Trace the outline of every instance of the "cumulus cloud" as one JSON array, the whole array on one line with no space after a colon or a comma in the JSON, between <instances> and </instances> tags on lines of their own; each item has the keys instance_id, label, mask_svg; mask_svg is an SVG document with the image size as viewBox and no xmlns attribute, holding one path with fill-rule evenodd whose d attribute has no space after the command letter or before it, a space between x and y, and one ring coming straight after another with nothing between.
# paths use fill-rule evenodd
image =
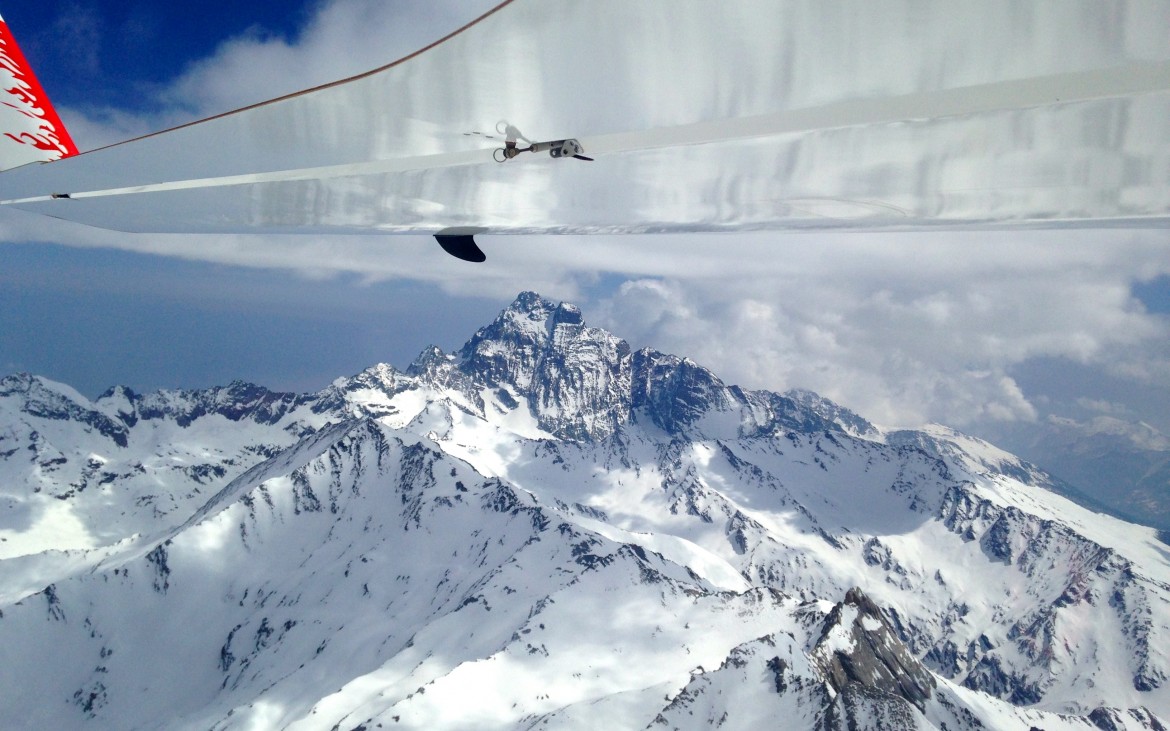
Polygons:
<instances>
[{"instance_id":1,"label":"cumulus cloud","mask_svg":"<svg viewBox=\"0 0 1170 731\"><path fill-rule=\"evenodd\" d=\"M1157 235L1128 232L1045 232L774 237L769 250L735 252L736 244L722 241L716 248L738 262L750 262L752 274L718 266L691 277L672 276L631 280L597 304L603 323L644 344L691 355L736 383L767 388L807 387L889 425L913 425L935 420L958 425L990 421L1035 420L1039 410L1011 374L1016 365L1042 357L1109 370L1161 367L1160 349L1170 332L1165 319L1148 315L1130 294L1130 285L1146 268L1170 268L1166 245ZM1170 381L1151 381L1150 386L1165 389Z\"/></svg>"},{"instance_id":2,"label":"cumulus cloud","mask_svg":"<svg viewBox=\"0 0 1170 731\"><path fill-rule=\"evenodd\" d=\"M236 266L282 268L316 278L355 273L364 282L403 280L431 282L450 295L507 300L526 288L583 305L589 322L609 328L634 343L690 356L735 384L781 390L792 387L813 389L887 426L912 426L934 421L960 426L999 421L1033 421L1050 407L1026 393L1012 373L1018 365L1042 360L1050 364L1056 381L1061 362L1098 370L1163 393L1170 389L1170 322L1146 311L1131 293L1131 284L1151 268L1170 273L1170 247L1154 232L1104 231L799 235L766 234L561 237L482 237L489 261L474 267L441 254L430 237L128 235L60 223L56 237L80 245L118 248ZM9 240L35 240L44 223L22 213L17 226L6 225ZM597 286L599 272L608 284Z\"/></svg>"},{"instance_id":3,"label":"cumulus cloud","mask_svg":"<svg viewBox=\"0 0 1170 731\"><path fill-rule=\"evenodd\" d=\"M493 0L329 0L321 4L296 36L289 39L255 27L243 36L225 39L211 56L192 63L179 78L156 90L146 109L105 107L82 110L66 108L60 110L80 148L92 149L359 74L387 64L456 29L499 3ZM82 45L91 57L96 45ZM96 57L86 61L96 67ZM79 26L90 29L92 22Z\"/></svg>"},{"instance_id":4,"label":"cumulus cloud","mask_svg":"<svg viewBox=\"0 0 1170 731\"><path fill-rule=\"evenodd\" d=\"M912 426L935 420L955 425L1036 420L1049 405L1022 389L1014 368L1037 359L1081 364L1165 392L1170 386L1170 330L1166 318L1148 314L1132 296L1132 283L1170 274L1170 246L1164 232L1103 230L984 232L744 234L564 237L481 237L490 260L475 268L440 254L430 237L132 235L98 230L5 210L0 231L8 241L55 241L77 246L108 247L238 266L279 268L318 278L356 272L364 282L408 280L438 283L449 295L509 299L524 288L584 304L587 318L636 343L694 357L729 381L752 387L813 389L885 424ZM495 0L390 2L379 0L329 0L291 39L254 32L228 41L161 91L151 112L112 108L68 115L81 146L94 147L362 72L417 49L496 4Z\"/></svg>"}]
</instances>

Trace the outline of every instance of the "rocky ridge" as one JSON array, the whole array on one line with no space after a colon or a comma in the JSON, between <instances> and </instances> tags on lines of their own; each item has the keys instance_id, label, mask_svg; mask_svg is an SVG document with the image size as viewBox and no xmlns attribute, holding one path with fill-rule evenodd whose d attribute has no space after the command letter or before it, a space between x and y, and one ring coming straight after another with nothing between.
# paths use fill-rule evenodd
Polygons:
<instances>
[{"instance_id":1,"label":"rocky ridge","mask_svg":"<svg viewBox=\"0 0 1170 731\"><path fill-rule=\"evenodd\" d=\"M748 391L729 385L690 360L630 346L612 334L586 325L579 309L526 292L455 354L429 347L404 373L382 364L313 394L281 394L239 382L222 389L140 395L119 387L90 402L66 387L23 374L0 380L0 499L9 509L0 523L0 688L35 677L34 692L5 700L6 720L36 718L50 727L137 728L335 727L566 728L590 725L751 728L780 712L798 728L1159 728L1167 711L1170 569L1153 533L1086 511L1053 493L1044 472L978 441L942 428L890 434L813 393ZM92 653L92 670L76 664Z\"/></svg>"}]
</instances>

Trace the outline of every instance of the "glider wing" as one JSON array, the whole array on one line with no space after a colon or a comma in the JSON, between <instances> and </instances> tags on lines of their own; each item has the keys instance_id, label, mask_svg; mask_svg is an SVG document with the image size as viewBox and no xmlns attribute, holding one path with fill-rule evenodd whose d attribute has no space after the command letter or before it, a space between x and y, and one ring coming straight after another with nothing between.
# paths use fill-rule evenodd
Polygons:
<instances>
[{"instance_id":1,"label":"glider wing","mask_svg":"<svg viewBox=\"0 0 1170 731\"><path fill-rule=\"evenodd\" d=\"M492 233L596 233L851 228L944 228L1170 224L1170 4L1151 0L1087 0L948 2L845 0L829 3L680 0L509 0L476 21L414 55L361 76L47 165L27 166L0 175L0 203L96 226L127 231L186 232L262 231L428 233L474 229ZM525 145L574 140L587 163L568 156L498 154L508 141Z\"/></svg>"}]
</instances>

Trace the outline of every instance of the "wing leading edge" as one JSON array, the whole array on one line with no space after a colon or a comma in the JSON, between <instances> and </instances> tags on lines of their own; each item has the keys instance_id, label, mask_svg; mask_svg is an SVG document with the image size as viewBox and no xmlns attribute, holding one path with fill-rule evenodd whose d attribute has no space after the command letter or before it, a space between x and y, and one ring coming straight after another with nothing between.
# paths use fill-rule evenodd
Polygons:
<instances>
[{"instance_id":1,"label":"wing leading edge","mask_svg":"<svg viewBox=\"0 0 1170 731\"><path fill-rule=\"evenodd\" d=\"M1122 0L1107 14L1096 0L1061 3L952 3L928 13L912 0L777 5L767 0L732 0L712 15L703 2L509 0L454 34L401 61L352 79L43 166L26 167L0 174L0 203L105 228L165 232L361 232L438 234L470 227L489 233L599 233L689 231L1170 225L1170 51L1159 30L1170 26L1169 6ZM596 162L498 154L509 145L542 150L543 140L570 141Z\"/></svg>"}]
</instances>

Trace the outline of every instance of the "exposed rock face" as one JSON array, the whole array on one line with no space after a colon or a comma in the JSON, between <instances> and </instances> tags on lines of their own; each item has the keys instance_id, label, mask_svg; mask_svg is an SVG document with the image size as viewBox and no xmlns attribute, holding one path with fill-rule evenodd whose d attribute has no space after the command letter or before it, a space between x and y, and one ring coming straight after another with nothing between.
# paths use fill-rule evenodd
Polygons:
<instances>
[{"instance_id":1,"label":"exposed rock face","mask_svg":"<svg viewBox=\"0 0 1170 731\"><path fill-rule=\"evenodd\" d=\"M67 387L28 375L0 380L0 727L94 728L482 728L487 718L498 728L858 729L1160 729L1170 706L1170 558L1151 532L1090 513L1052 494L1045 473L995 448L941 427L891 434L813 393L741 390L686 358L640 349L585 323L578 308L526 292L455 354L428 347L404 373L383 363L313 394L282 394L238 381L225 388L140 395L118 387L92 402Z\"/></svg>"},{"instance_id":2,"label":"exposed rock face","mask_svg":"<svg viewBox=\"0 0 1170 731\"><path fill-rule=\"evenodd\" d=\"M838 693L849 693L856 697L873 699L893 696L908 702L923 711L935 685L934 679L918 659L912 655L878 607L858 588L851 588L843 601L835 606L826 618L821 634L812 652L813 660L821 669L833 690Z\"/></svg>"},{"instance_id":3,"label":"exposed rock face","mask_svg":"<svg viewBox=\"0 0 1170 731\"><path fill-rule=\"evenodd\" d=\"M126 426L117 422L101 411L84 406L77 394L67 387L50 387L47 382L28 374L17 374L0 379L0 398L9 397L19 401L23 412L34 417L57 421L67 421L85 425L121 447L126 447L127 433Z\"/></svg>"},{"instance_id":4,"label":"exposed rock face","mask_svg":"<svg viewBox=\"0 0 1170 731\"><path fill-rule=\"evenodd\" d=\"M1153 714L1148 709L1140 708L1126 710L1107 708L1097 708L1089 715L1089 719L1102 731L1124 731L1146 729L1153 731L1166 731L1166 726Z\"/></svg>"},{"instance_id":5,"label":"exposed rock face","mask_svg":"<svg viewBox=\"0 0 1170 731\"><path fill-rule=\"evenodd\" d=\"M626 342L604 331L584 326L580 311L572 305L552 303L532 293L524 293L489 326L481 329L460 351L459 370L476 383L488 388L511 387L526 401L542 428L559 437L576 440L600 439L608 436L629 420L630 348Z\"/></svg>"},{"instance_id":6,"label":"exposed rock face","mask_svg":"<svg viewBox=\"0 0 1170 731\"><path fill-rule=\"evenodd\" d=\"M1033 612L1014 621L1007 637L1019 654L1030 659L1028 672L1005 670L1000 659L987 653L991 648L986 637L968 647L963 658L956 657L951 647L952 677L961 678L964 685L1002 697L1018 704L1039 703L1052 679L1051 670L1059 661L1057 623L1063 609L1107 604L1121 609L1118 616L1126 646L1133 649L1127 669L1135 690L1159 688L1167 680L1166 660L1149 652L1149 639L1157 624L1149 610L1147 595L1136 587L1135 567L1130 560L1054 521L1027 514L1017 508L999 506L957 486L947 493L938 514L943 524L966 540L976 541L988 558L1017 570L1029 580L1024 591L1043 600ZM1059 575L1053 574L1052 566L1066 567ZM927 660L942 659L940 655L929 655ZM933 666L944 671L946 662Z\"/></svg>"},{"instance_id":7,"label":"exposed rock face","mask_svg":"<svg viewBox=\"0 0 1170 731\"><path fill-rule=\"evenodd\" d=\"M919 719L911 705L904 698L879 691L852 681L834 699L825 712L822 723L825 731L881 731L885 729L913 729L919 726Z\"/></svg>"},{"instance_id":8,"label":"exposed rock face","mask_svg":"<svg viewBox=\"0 0 1170 731\"><path fill-rule=\"evenodd\" d=\"M610 437L624 425L641 419L669 434L685 434L704 419L730 413L731 435L768 434L786 428L876 433L873 426L855 414L809 392L799 391L787 396L765 392L753 392L727 386L709 370L687 359L644 348L634 353L628 343L603 330L585 326L580 310L573 305L553 303L531 292L522 293L490 326L480 329L453 359L434 349L424 353L408 373L428 376L436 382L462 389L474 399L473 388L510 388L526 401L543 428L563 439L596 441Z\"/></svg>"}]
</instances>

